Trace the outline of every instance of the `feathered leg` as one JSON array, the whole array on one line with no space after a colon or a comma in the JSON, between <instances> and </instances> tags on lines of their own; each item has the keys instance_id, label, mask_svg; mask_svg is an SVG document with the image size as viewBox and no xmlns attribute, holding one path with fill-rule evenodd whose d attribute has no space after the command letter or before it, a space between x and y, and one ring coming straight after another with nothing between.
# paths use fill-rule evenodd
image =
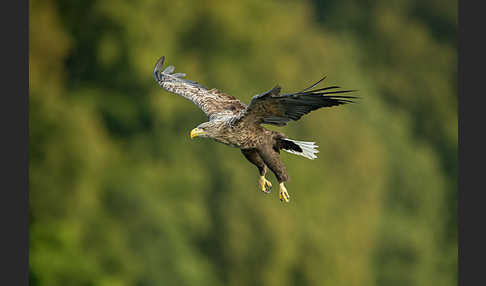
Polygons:
<instances>
[{"instance_id":1,"label":"feathered leg","mask_svg":"<svg viewBox=\"0 0 486 286\"><path fill-rule=\"evenodd\" d=\"M264 193L270 193L272 188L272 185L270 181L268 181L265 177L266 171L267 173L267 168L264 162L255 149L241 149L242 154L243 154L248 161L257 166L260 176L259 184L261 189Z\"/></svg>"},{"instance_id":2,"label":"feathered leg","mask_svg":"<svg viewBox=\"0 0 486 286\"><path fill-rule=\"evenodd\" d=\"M285 166L280 159L280 154L274 150L272 146L267 146L257 150L259 155L263 160L265 164L276 176L279 183L280 188L279 192L280 200L288 203L290 197L286 188L284 184L288 179L287 172Z\"/></svg>"}]
</instances>

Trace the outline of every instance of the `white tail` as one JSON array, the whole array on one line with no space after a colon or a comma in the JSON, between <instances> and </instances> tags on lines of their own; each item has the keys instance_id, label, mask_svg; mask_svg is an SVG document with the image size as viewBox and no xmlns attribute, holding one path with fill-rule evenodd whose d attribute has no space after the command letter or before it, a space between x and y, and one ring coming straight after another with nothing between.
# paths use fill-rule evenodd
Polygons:
<instances>
[{"instance_id":1,"label":"white tail","mask_svg":"<svg viewBox=\"0 0 486 286\"><path fill-rule=\"evenodd\" d=\"M302 156L312 160L318 157L315 154L319 152L317 149L318 146L313 142L298 141L286 138L284 140L293 142L294 143L299 146L302 150L302 152L300 152L293 150L281 149L292 154L294 154Z\"/></svg>"}]
</instances>

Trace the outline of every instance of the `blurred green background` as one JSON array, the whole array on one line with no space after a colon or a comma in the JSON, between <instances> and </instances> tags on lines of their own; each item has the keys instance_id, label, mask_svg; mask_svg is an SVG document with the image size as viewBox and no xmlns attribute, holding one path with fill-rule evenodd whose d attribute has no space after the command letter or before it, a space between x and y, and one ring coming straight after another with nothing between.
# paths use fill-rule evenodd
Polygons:
<instances>
[{"instance_id":1,"label":"blurred green background","mask_svg":"<svg viewBox=\"0 0 486 286\"><path fill-rule=\"evenodd\" d=\"M30 285L139 285L457 285L457 276L457 24L457 1L384 1L167 1L153 0L125 1L115 0L93 1L31 0L30 5ZM161 55L180 72L210 88L218 88L248 103L251 97L281 83L284 92L298 91L328 74L326 83L359 90L360 103L316 111L278 130L297 140L316 141L320 147L319 159L313 161L286 153L280 154L291 176L287 186L293 200L286 206L278 200L278 187L269 195L262 194L257 187L258 173L237 150L208 140L189 140L189 131L207 118L193 103L162 90L153 79L152 68ZM275 176L270 174L269 178L276 187Z\"/></svg>"}]
</instances>

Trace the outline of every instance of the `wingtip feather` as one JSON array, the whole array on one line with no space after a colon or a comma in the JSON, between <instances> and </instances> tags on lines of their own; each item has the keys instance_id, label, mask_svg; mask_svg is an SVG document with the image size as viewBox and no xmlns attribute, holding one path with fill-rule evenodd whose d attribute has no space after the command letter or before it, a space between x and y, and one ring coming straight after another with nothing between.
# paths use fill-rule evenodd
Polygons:
<instances>
[{"instance_id":1,"label":"wingtip feather","mask_svg":"<svg viewBox=\"0 0 486 286\"><path fill-rule=\"evenodd\" d=\"M153 71L154 77L155 80L158 81L160 80L160 70L163 65L165 58L165 56L161 56L158 61L157 61Z\"/></svg>"}]
</instances>

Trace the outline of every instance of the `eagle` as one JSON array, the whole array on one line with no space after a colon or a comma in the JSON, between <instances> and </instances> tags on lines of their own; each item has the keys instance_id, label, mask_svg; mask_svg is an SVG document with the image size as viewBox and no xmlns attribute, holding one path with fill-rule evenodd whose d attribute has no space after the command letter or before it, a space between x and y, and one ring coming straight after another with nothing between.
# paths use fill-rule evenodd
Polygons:
<instances>
[{"instance_id":1,"label":"eagle","mask_svg":"<svg viewBox=\"0 0 486 286\"><path fill-rule=\"evenodd\" d=\"M338 90L340 86L331 86L315 89L326 77L324 77L315 83L299 92L285 94L281 94L281 88L278 84L270 90L253 96L248 106L235 97L222 92L217 89L209 89L194 81L185 79L186 73L174 73L175 67L171 65L162 70L165 57L163 56L156 62L153 73L155 81L166 91L179 95L191 101L203 111L208 117L208 121L200 124L189 132L191 140L196 137L207 138L234 147L239 148L246 159L257 167L259 174L259 185L262 192L270 193L273 185L265 177L268 168L274 173L279 183L279 193L280 201L289 203L290 197L285 185L289 178L286 168L280 158L280 150L301 156L313 160L318 152L316 142L307 142L290 139L283 133L267 129L261 124L268 124L282 127L292 120L297 121L304 115L323 107L330 107L354 102L355 96L335 95L357 91L355 90Z\"/></svg>"}]
</instances>

